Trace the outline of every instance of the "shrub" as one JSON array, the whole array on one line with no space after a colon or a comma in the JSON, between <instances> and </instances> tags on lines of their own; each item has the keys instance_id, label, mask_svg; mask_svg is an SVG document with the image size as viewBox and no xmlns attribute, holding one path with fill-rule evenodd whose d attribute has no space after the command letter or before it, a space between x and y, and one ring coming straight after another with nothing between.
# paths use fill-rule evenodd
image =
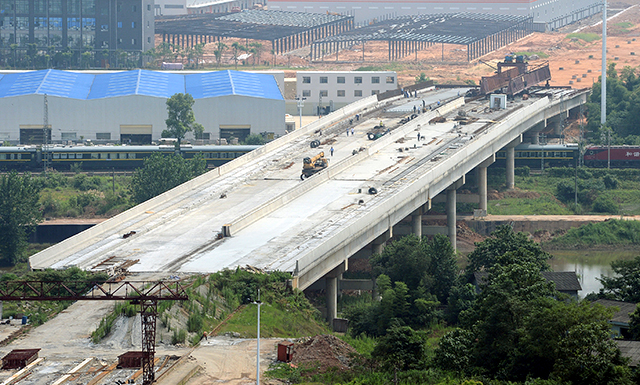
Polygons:
<instances>
[{"instance_id":1,"label":"shrub","mask_svg":"<svg viewBox=\"0 0 640 385\"><path fill-rule=\"evenodd\" d=\"M608 174L603 178L603 182L607 190L608 189L616 189L618 186L618 180L614 177Z\"/></svg>"},{"instance_id":2,"label":"shrub","mask_svg":"<svg viewBox=\"0 0 640 385\"><path fill-rule=\"evenodd\" d=\"M601 197L596 198L593 204L592 208L594 212L603 213L616 214L619 212L619 208L617 204L610 198L603 196L599 196Z\"/></svg>"},{"instance_id":3,"label":"shrub","mask_svg":"<svg viewBox=\"0 0 640 385\"><path fill-rule=\"evenodd\" d=\"M179 330L174 330L174 331L171 342L173 344L183 343L186 341L187 333L185 330L181 329Z\"/></svg>"},{"instance_id":4,"label":"shrub","mask_svg":"<svg viewBox=\"0 0 640 385\"><path fill-rule=\"evenodd\" d=\"M522 166L524 167L519 167L515 168L514 173L519 176L526 177L530 176L530 168L527 166Z\"/></svg>"},{"instance_id":5,"label":"shrub","mask_svg":"<svg viewBox=\"0 0 640 385\"><path fill-rule=\"evenodd\" d=\"M190 333L199 333L203 326L203 322L202 317L199 313L192 312L187 322L187 328Z\"/></svg>"}]
</instances>

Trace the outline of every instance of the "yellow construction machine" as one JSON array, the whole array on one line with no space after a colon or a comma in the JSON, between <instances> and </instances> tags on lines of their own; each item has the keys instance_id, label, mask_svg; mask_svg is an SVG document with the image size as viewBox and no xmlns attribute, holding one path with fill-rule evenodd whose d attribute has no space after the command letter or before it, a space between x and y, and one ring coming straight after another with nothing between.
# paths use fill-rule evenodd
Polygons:
<instances>
[{"instance_id":1,"label":"yellow construction machine","mask_svg":"<svg viewBox=\"0 0 640 385\"><path fill-rule=\"evenodd\" d=\"M326 168L328 165L328 159L324 158L324 152L320 152L319 154L313 157L305 157L303 160L303 167L301 176L301 180L303 180Z\"/></svg>"}]
</instances>

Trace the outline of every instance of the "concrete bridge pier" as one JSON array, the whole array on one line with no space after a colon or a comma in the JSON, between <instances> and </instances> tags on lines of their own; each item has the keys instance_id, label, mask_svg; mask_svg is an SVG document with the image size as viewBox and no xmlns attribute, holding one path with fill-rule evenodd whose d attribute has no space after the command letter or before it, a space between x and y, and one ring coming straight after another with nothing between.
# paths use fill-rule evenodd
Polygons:
<instances>
[{"instance_id":1,"label":"concrete bridge pier","mask_svg":"<svg viewBox=\"0 0 640 385\"><path fill-rule=\"evenodd\" d=\"M343 261L343 262L331 271L325 275L326 289L326 300L327 320L330 326L333 327L333 321L337 316L337 307L338 285L338 279L347 269L347 261Z\"/></svg>"},{"instance_id":2,"label":"concrete bridge pier","mask_svg":"<svg viewBox=\"0 0 640 385\"><path fill-rule=\"evenodd\" d=\"M492 164L495 160L495 152L493 155L484 161L479 165L477 169L478 173L478 181L479 205L479 209L484 211L486 214L487 208L487 167Z\"/></svg>"},{"instance_id":3,"label":"concrete bridge pier","mask_svg":"<svg viewBox=\"0 0 640 385\"><path fill-rule=\"evenodd\" d=\"M506 179L507 189L511 190L515 188L515 147L521 143L522 143L522 135L521 135L509 143L506 147Z\"/></svg>"},{"instance_id":4,"label":"concrete bridge pier","mask_svg":"<svg viewBox=\"0 0 640 385\"><path fill-rule=\"evenodd\" d=\"M412 213L412 230L413 234L417 236L418 238L422 238L422 217L423 211L422 206Z\"/></svg>"},{"instance_id":5,"label":"concrete bridge pier","mask_svg":"<svg viewBox=\"0 0 640 385\"><path fill-rule=\"evenodd\" d=\"M456 210L456 190L466 183L464 175L462 178L455 182L447 188L446 212L447 218L447 232L452 246L455 251L456 249L456 240L457 232L456 225L457 221Z\"/></svg>"}]
</instances>

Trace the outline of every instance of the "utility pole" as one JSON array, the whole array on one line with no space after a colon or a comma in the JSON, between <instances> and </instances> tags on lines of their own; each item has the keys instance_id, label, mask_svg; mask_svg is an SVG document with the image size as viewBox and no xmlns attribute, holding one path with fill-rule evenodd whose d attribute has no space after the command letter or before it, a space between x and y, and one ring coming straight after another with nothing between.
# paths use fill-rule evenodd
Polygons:
<instances>
[{"instance_id":1,"label":"utility pole","mask_svg":"<svg viewBox=\"0 0 640 385\"><path fill-rule=\"evenodd\" d=\"M47 174L47 170L49 166L48 151L48 135L49 137L48 128L49 124L48 119L48 104L47 95L45 92L44 97L44 101L43 134L43 140L42 153L44 169L44 174L46 178Z\"/></svg>"},{"instance_id":2,"label":"utility pole","mask_svg":"<svg viewBox=\"0 0 640 385\"><path fill-rule=\"evenodd\" d=\"M606 94L607 72L607 63L606 56L607 50L606 45L607 31L607 1L603 0L603 12L602 47L602 64L601 87L601 128L605 130L606 118ZM610 135L607 131L608 138L607 143L608 151L608 159L607 168L610 169Z\"/></svg>"}]
</instances>

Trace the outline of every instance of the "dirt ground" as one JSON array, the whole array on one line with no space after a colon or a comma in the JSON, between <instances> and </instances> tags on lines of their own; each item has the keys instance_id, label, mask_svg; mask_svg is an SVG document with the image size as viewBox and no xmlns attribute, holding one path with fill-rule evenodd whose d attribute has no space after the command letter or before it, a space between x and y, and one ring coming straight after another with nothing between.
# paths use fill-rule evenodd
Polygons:
<instances>
[{"instance_id":1,"label":"dirt ground","mask_svg":"<svg viewBox=\"0 0 640 385\"><path fill-rule=\"evenodd\" d=\"M439 83L461 83L470 79L477 84L482 76L489 76L494 73L493 66L508 54L514 52L542 53L541 58L528 61L533 66L549 62L552 74L551 86L571 86L575 88L588 88L597 80L601 71L602 42L600 38L590 42L575 38L567 38L568 34L576 32L602 34L601 14L568 26L558 31L549 33L535 33L481 58L487 65L477 60L466 64L466 47L457 45L438 45L408 56L391 65L388 60L388 47L386 42L367 42L363 47L361 43L342 50L337 54L327 55L322 60L311 63L308 59L309 48L304 48L281 55L272 55L270 43L261 41L262 46L260 55L238 64L238 69L285 69L285 77L295 77L296 68L308 70L353 70L364 67L392 68L398 72L398 81L400 85L414 84L414 78L422 73ZM608 61L616 63L619 70L626 66L640 67L640 6L636 0L609 1L608 41ZM205 45L204 68L215 68L217 64L213 53L217 43L209 43ZM224 68L235 67L231 48L225 48L221 62ZM229 47L236 41L244 45L252 42L242 39L227 39L223 41ZM162 43L161 36L156 36L156 44Z\"/></svg>"}]
</instances>

